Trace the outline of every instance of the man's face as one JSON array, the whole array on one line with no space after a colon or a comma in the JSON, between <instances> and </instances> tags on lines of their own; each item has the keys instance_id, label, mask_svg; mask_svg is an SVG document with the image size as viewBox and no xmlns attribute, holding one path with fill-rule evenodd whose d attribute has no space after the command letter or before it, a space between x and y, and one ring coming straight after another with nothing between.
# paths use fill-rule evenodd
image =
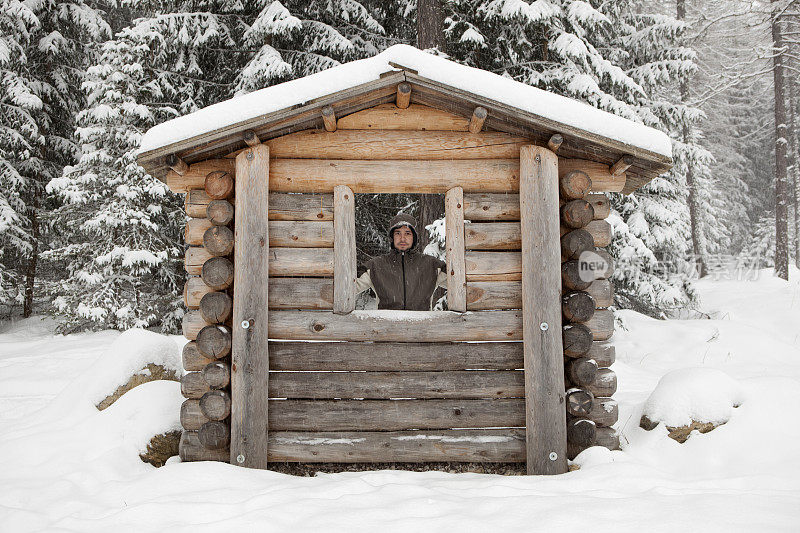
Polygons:
<instances>
[{"instance_id":1,"label":"man's face","mask_svg":"<svg viewBox=\"0 0 800 533\"><path fill-rule=\"evenodd\" d=\"M395 248L400 251L406 251L410 249L413 244L414 235L411 229L407 226L401 226L393 231L393 243Z\"/></svg>"}]
</instances>

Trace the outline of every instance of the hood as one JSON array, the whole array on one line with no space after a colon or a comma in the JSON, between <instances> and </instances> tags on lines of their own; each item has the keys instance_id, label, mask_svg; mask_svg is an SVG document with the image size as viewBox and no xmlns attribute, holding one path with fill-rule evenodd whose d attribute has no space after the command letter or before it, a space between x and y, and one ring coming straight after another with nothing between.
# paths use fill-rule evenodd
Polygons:
<instances>
[{"instance_id":1,"label":"hood","mask_svg":"<svg viewBox=\"0 0 800 533\"><path fill-rule=\"evenodd\" d=\"M392 232L397 228L403 226L409 226L414 236L412 245L409 251L413 251L418 243L419 241L418 232L416 226L417 222L413 216L403 213L402 213L395 216L390 222L387 232L389 239L391 248L394 249Z\"/></svg>"}]
</instances>

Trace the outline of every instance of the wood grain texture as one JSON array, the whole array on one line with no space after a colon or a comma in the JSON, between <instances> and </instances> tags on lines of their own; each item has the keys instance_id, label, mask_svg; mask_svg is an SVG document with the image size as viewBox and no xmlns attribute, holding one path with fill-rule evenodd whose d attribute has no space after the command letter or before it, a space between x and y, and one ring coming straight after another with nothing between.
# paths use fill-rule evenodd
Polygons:
<instances>
[{"instance_id":1,"label":"wood grain texture","mask_svg":"<svg viewBox=\"0 0 800 533\"><path fill-rule=\"evenodd\" d=\"M302 399L331 399L335 398L386 399L398 398L441 399L518 398L524 398L524 379L522 371L468 370L469 371L406 372L270 372L270 396L277 398Z\"/></svg>"},{"instance_id":2,"label":"wood grain texture","mask_svg":"<svg viewBox=\"0 0 800 533\"><path fill-rule=\"evenodd\" d=\"M529 474L558 474L567 472L563 351L561 332L559 217L559 162L557 156L546 148L526 146L520 152L520 197L522 248L522 287L526 417L527 467Z\"/></svg>"},{"instance_id":3,"label":"wood grain texture","mask_svg":"<svg viewBox=\"0 0 800 533\"><path fill-rule=\"evenodd\" d=\"M333 221L333 205L332 194L308 194L286 193L270 194L268 220L296 220L319 221ZM208 207L213 200L201 189L188 190L185 201L185 205L187 216L201 218L207 217Z\"/></svg>"},{"instance_id":4,"label":"wood grain texture","mask_svg":"<svg viewBox=\"0 0 800 533\"><path fill-rule=\"evenodd\" d=\"M597 362L599 367L610 367L615 361L615 347L610 343L594 341L592 344L586 356L592 358Z\"/></svg>"},{"instance_id":5,"label":"wood grain texture","mask_svg":"<svg viewBox=\"0 0 800 533\"><path fill-rule=\"evenodd\" d=\"M605 279L600 279L592 282L590 286L586 290L594 299L597 308L606 308L614 304L614 293L612 281Z\"/></svg>"},{"instance_id":6,"label":"wood grain texture","mask_svg":"<svg viewBox=\"0 0 800 533\"><path fill-rule=\"evenodd\" d=\"M204 263L213 257L203 246L189 246L185 253L184 263L186 272L190 275L200 275Z\"/></svg>"},{"instance_id":7,"label":"wood grain texture","mask_svg":"<svg viewBox=\"0 0 800 533\"><path fill-rule=\"evenodd\" d=\"M182 362L184 370L189 371L201 371L206 365L215 361L215 359L205 356L199 352L195 341L191 341L184 345L182 352Z\"/></svg>"},{"instance_id":8,"label":"wood grain texture","mask_svg":"<svg viewBox=\"0 0 800 533\"><path fill-rule=\"evenodd\" d=\"M269 169L269 147L258 145L238 155L236 159L236 220L234 258L234 297L231 378L231 434L230 457L232 464L254 468L266 468L267 464L268 377L269 367L268 344L268 269L270 256L268 223Z\"/></svg>"},{"instance_id":9,"label":"wood grain texture","mask_svg":"<svg viewBox=\"0 0 800 533\"><path fill-rule=\"evenodd\" d=\"M272 311L269 315L271 337L275 339L296 340L339 340L401 342L406 341L431 342L520 340L522 336L522 314L517 311L490 311L460 314L445 311L435 312L408 312L409 319L392 318L392 314L373 311L355 311L347 315L338 315L330 312L298 311Z\"/></svg>"},{"instance_id":10,"label":"wood grain texture","mask_svg":"<svg viewBox=\"0 0 800 533\"><path fill-rule=\"evenodd\" d=\"M498 370L521 369L523 365L523 350L521 342L482 342L476 343L462 342L440 343L400 342L293 342L275 341L270 343L270 369L288 371L438 371L477 369Z\"/></svg>"},{"instance_id":11,"label":"wood grain texture","mask_svg":"<svg viewBox=\"0 0 800 533\"><path fill-rule=\"evenodd\" d=\"M269 247L329 248L333 248L334 244L334 222L328 221L269 221Z\"/></svg>"},{"instance_id":12,"label":"wood grain texture","mask_svg":"<svg viewBox=\"0 0 800 533\"><path fill-rule=\"evenodd\" d=\"M355 209L355 198L352 190L346 186L335 186L334 191L334 231L335 235L334 244L334 291L333 312L339 314L348 314L354 310L356 297L355 282L357 273L356 254Z\"/></svg>"},{"instance_id":13,"label":"wood grain texture","mask_svg":"<svg viewBox=\"0 0 800 533\"><path fill-rule=\"evenodd\" d=\"M271 162L270 177L270 190L282 192L304 192L308 193L331 192L336 185L347 185L356 193L385 193L389 194L408 193L430 194L443 193L454 186L462 186L466 192L508 192L519 190L519 165L517 159L437 160L336 160L314 159L276 159Z\"/></svg>"},{"instance_id":14,"label":"wood grain texture","mask_svg":"<svg viewBox=\"0 0 800 533\"><path fill-rule=\"evenodd\" d=\"M586 173L591 180L591 191L596 192L621 192L625 186L626 176L624 172L613 176L608 165L600 162L588 160L576 159L558 158L558 170L559 176L563 176L574 170L578 170Z\"/></svg>"},{"instance_id":15,"label":"wood grain texture","mask_svg":"<svg viewBox=\"0 0 800 533\"><path fill-rule=\"evenodd\" d=\"M430 429L523 427L525 423L525 401L521 399L469 399L463 400L430 399L426 400L271 400L269 410L269 426L271 431L390 431L414 429Z\"/></svg>"},{"instance_id":16,"label":"wood grain texture","mask_svg":"<svg viewBox=\"0 0 800 533\"><path fill-rule=\"evenodd\" d=\"M521 282L517 281L472 281L467 284L467 309L471 311L498 309L522 309L522 297Z\"/></svg>"},{"instance_id":17,"label":"wood grain texture","mask_svg":"<svg viewBox=\"0 0 800 533\"><path fill-rule=\"evenodd\" d=\"M519 196L515 193L472 193L465 195L465 219L473 221L496 221L519 220ZM599 220L604 219L610 214L610 206L607 196L601 193L591 193L584 198L594 207L594 219Z\"/></svg>"},{"instance_id":18,"label":"wood grain texture","mask_svg":"<svg viewBox=\"0 0 800 533\"><path fill-rule=\"evenodd\" d=\"M202 425L209 420L202 412L200 408L200 403L198 399L188 399L183 402L180 411L180 421L184 430L194 431L199 430Z\"/></svg>"},{"instance_id":19,"label":"wood grain texture","mask_svg":"<svg viewBox=\"0 0 800 533\"><path fill-rule=\"evenodd\" d=\"M466 250L519 250L521 246L521 241L520 226L519 222L494 222L488 223L481 222L467 224L465 228Z\"/></svg>"},{"instance_id":20,"label":"wood grain texture","mask_svg":"<svg viewBox=\"0 0 800 533\"><path fill-rule=\"evenodd\" d=\"M188 431L184 430L181 435L179 446L179 455L182 461L214 461L229 462L229 453L228 449L211 450L204 447L200 442L198 436L198 431Z\"/></svg>"},{"instance_id":21,"label":"wood grain texture","mask_svg":"<svg viewBox=\"0 0 800 533\"><path fill-rule=\"evenodd\" d=\"M339 130L418 130L457 131L464 132L468 131L469 119L458 115L427 106L412 104L406 109L400 109L392 103L388 103L362 110L340 118L337 125Z\"/></svg>"},{"instance_id":22,"label":"wood grain texture","mask_svg":"<svg viewBox=\"0 0 800 533\"><path fill-rule=\"evenodd\" d=\"M190 340L196 339L199 332L205 327L210 324L204 320L199 310L189 310L184 316L182 320L182 332L185 337Z\"/></svg>"},{"instance_id":23,"label":"wood grain texture","mask_svg":"<svg viewBox=\"0 0 800 533\"><path fill-rule=\"evenodd\" d=\"M498 132L486 132L475 134L443 131L361 130L343 130L330 133L319 130L306 130L267 141L272 157L284 159L378 160L439 160L462 159L516 159L520 147L529 142L525 138Z\"/></svg>"},{"instance_id":24,"label":"wood grain texture","mask_svg":"<svg viewBox=\"0 0 800 533\"><path fill-rule=\"evenodd\" d=\"M184 303L188 309L198 309L203 296L213 290L198 276L189 276L185 284L183 293L184 299Z\"/></svg>"},{"instance_id":25,"label":"wood grain texture","mask_svg":"<svg viewBox=\"0 0 800 533\"><path fill-rule=\"evenodd\" d=\"M274 247L269 249L269 276L334 276L334 250L330 248L278 248Z\"/></svg>"},{"instance_id":26,"label":"wood grain texture","mask_svg":"<svg viewBox=\"0 0 800 533\"><path fill-rule=\"evenodd\" d=\"M591 330L594 341L605 341L612 337L614 330L614 315L612 310L608 309L598 309L591 318L585 324Z\"/></svg>"},{"instance_id":27,"label":"wood grain texture","mask_svg":"<svg viewBox=\"0 0 800 533\"><path fill-rule=\"evenodd\" d=\"M521 281L522 265L521 252L466 251L465 256L466 278L468 283L475 281Z\"/></svg>"},{"instance_id":28,"label":"wood grain texture","mask_svg":"<svg viewBox=\"0 0 800 533\"><path fill-rule=\"evenodd\" d=\"M433 430L382 432L271 432L269 443L269 460L277 462L336 462L340 463L365 462L523 462L525 458L525 439L524 430L516 429L496 430Z\"/></svg>"},{"instance_id":29,"label":"wood grain texture","mask_svg":"<svg viewBox=\"0 0 800 533\"><path fill-rule=\"evenodd\" d=\"M465 245L463 202L464 193L462 187L455 187L447 191L445 198L446 257L447 269L447 298L448 308L452 311L463 312L467 311L466 290Z\"/></svg>"},{"instance_id":30,"label":"wood grain texture","mask_svg":"<svg viewBox=\"0 0 800 533\"><path fill-rule=\"evenodd\" d=\"M333 310L333 301L334 283L332 278L310 278L272 277L269 284L269 309L300 309Z\"/></svg>"}]
</instances>

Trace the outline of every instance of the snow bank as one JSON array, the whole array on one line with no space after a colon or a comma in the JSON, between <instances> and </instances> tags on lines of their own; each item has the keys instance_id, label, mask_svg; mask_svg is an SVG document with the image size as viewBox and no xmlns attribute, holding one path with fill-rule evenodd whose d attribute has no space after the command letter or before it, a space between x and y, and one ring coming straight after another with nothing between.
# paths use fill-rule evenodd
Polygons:
<instances>
[{"instance_id":1,"label":"snow bank","mask_svg":"<svg viewBox=\"0 0 800 533\"><path fill-rule=\"evenodd\" d=\"M545 118L671 158L671 143L667 135L657 130L598 109L578 101L542 90L487 71L466 66L426 53L407 45L394 45L374 57L343 64L318 73L263 89L222 102L153 127L144 135L139 154L151 151L228 126L249 120L362 84L377 80L384 73L398 71L391 63L417 71L420 76L497 101Z\"/></svg>"},{"instance_id":2,"label":"snow bank","mask_svg":"<svg viewBox=\"0 0 800 533\"><path fill-rule=\"evenodd\" d=\"M722 371L710 368L687 368L673 371L663 376L645 404L643 414L654 422L661 422L670 427L689 426L693 421L716 424L726 423L731 418L734 408L739 406L744 400L744 393L739 383Z\"/></svg>"},{"instance_id":3,"label":"snow bank","mask_svg":"<svg viewBox=\"0 0 800 533\"><path fill-rule=\"evenodd\" d=\"M125 384L133 374L150 372L143 368L149 363L160 365L169 370L174 370L179 376L182 372L182 365L178 346L174 340L169 337L146 330L140 329L132 329L124 332L120 335L102 356L98 358L92 369L93 378L88 384L87 396L95 405L112 393L120 386Z\"/></svg>"}]
</instances>

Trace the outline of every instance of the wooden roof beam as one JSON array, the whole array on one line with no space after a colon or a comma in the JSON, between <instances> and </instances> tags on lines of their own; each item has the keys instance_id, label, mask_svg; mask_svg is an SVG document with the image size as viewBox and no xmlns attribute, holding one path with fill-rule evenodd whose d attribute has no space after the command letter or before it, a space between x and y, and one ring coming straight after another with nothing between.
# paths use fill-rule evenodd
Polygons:
<instances>
[{"instance_id":1,"label":"wooden roof beam","mask_svg":"<svg viewBox=\"0 0 800 533\"><path fill-rule=\"evenodd\" d=\"M397 87L396 106L401 109L405 109L409 107L410 104L411 92L412 89L410 84L406 82L402 82Z\"/></svg>"},{"instance_id":2,"label":"wooden roof beam","mask_svg":"<svg viewBox=\"0 0 800 533\"><path fill-rule=\"evenodd\" d=\"M555 134L550 137L547 143L548 148L553 152L557 154L558 150L563 142L563 136L559 134Z\"/></svg>"},{"instance_id":3,"label":"wooden roof beam","mask_svg":"<svg viewBox=\"0 0 800 533\"><path fill-rule=\"evenodd\" d=\"M248 130L243 133L243 138L246 144L251 148L261 144L261 142L257 134L252 130Z\"/></svg>"},{"instance_id":4,"label":"wooden roof beam","mask_svg":"<svg viewBox=\"0 0 800 533\"><path fill-rule=\"evenodd\" d=\"M469 131L472 133L479 133L482 129L485 121L488 115L488 111L483 107L478 106L474 109L469 125Z\"/></svg>"},{"instance_id":5,"label":"wooden roof beam","mask_svg":"<svg viewBox=\"0 0 800 533\"><path fill-rule=\"evenodd\" d=\"M632 166L635 161L634 156L630 155L625 155L610 167L610 172L612 176L617 176L622 174L628 170Z\"/></svg>"},{"instance_id":6,"label":"wooden roof beam","mask_svg":"<svg viewBox=\"0 0 800 533\"><path fill-rule=\"evenodd\" d=\"M188 171L189 165L182 159L175 154L171 154L165 157L165 161L166 165L179 175L184 175Z\"/></svg>"},{"instance_id":7,"label":"wooden roof beam","mask_svg":"<svg viewBox=\"0 0 800 533\"><path fill-rule=\"evenodd\" d=\"M335 132L337 128L336 119L334 108L330 105L327 105L322 108L321 112L325 129L326 131L331 132Z\"/></svg>"}]
</instances>

